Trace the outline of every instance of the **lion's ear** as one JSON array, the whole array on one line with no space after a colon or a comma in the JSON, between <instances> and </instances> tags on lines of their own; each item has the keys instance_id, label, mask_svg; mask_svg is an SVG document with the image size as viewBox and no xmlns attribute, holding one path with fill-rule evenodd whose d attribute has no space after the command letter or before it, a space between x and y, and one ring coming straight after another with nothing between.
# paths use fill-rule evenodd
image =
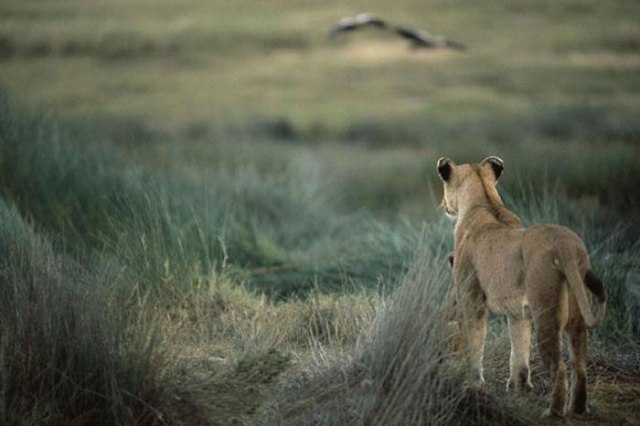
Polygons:
<instances>
[{"instance_id":1,"label":"lion's ear","mask_svg":"<svg viewBox=\"0 0 640 426\"><path fill-rule=\"evenodd\" d=\"M502 173L504 168L504 164L503 160L498 157L494 156L490 156L483 160L481 164L484 165L490 165L493 171L496 183L498 181Z\"/></svg>"},{"instance_id":2,"label":"lion's ear","mask_svg":"<svg viewBox=\"0 0 640 426\"><path fill-rule=\"evenodd\" d=\"M438 173L441 179L445 182L449 180L452 170L452 166L456 164L448 158L442 156L437 162L437 167Z\"/></svg>"}]
</instances>

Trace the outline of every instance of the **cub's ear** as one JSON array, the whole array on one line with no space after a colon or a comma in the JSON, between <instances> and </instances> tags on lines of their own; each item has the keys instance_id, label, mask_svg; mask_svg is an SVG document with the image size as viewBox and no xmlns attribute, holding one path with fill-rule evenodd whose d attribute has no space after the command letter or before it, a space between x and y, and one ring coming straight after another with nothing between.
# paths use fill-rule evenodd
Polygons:
<instances>
[{"instance_id":1,"label":"cub's ear","mask_svg":"<svg viewBox=\"0 0 640 426\"><path fill-rule=\"evenodd\" d=\"M502 173L504 168L504 164L503 160L498 157L494 156L490 156L482 161L481 165L490 165L493 171L495 177L495 181L498 181Z\"/></svg>"},{"instance_id":2,"label":"cub's ear","mask_svg":"<svg viewBox=\"0 0 640 426\"><path fill-rule=\"evenodd\" d=\"M437 162L437 167L438 173L441 179L441 180L445 182L449 180L451 174L452 168L455 164L453 161L445 157L441 157Z\"/></svg>"}]
</instances>

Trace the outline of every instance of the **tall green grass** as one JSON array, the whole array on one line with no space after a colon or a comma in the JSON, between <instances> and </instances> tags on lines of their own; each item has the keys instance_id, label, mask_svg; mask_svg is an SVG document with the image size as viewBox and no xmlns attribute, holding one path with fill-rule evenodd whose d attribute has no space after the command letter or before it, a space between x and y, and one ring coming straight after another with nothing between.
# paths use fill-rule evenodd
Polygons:
<instances>
[{"instance_id":1,"label":"tall green grass","mask_svg":"<svg viewBox=\"0 0 640 426\"><path fill-rule=\"evenodd\" d=\"M319 280L327 289L348 286L352 280L373 280L397 273L410 249L412 237L408 232L399 235L369 215L338 215L319 193L296 175L270 179L245 171L230 174L223 171L215 175L210 186L196 185L185 179L154 179L119 168L117 161L104 150L93 151L82 147L81 141L69 140L69 132L55 122L24 116L12 110L4 101L0 118L0 189L39 227L54 235L61 245L77 252L91 251L99 257L118 262L147 287L188 288L191 280L223 267L234 269L242 277L249 278L256 288L282 296L311 289ZM366 265L373 262L379 263L373 268Z\"/></svg>"},{"instance_id":2,"label":"tall green grass","mask_svg":"<svg viewBox=\"0 0 640 426\"><path fill-rule=\"evenodd\" d=\"M116 259L146 284L154 285L172 277L184 277L190 273L204 274L227 261L239 268L278 265L287 262L288 250L307 243L321 232L330 216L310 209L304 194L289 185L268 184L249 175L231 177L220 175L214 188L196 187L184 181L153 181L142 175L118 169L118 165L105 150L91 151L80 147L78 141L70 141L68 133L56 123L17 114L3 100L0 117L0 186L4 194L14 200L24 214L38 226L56 236L61 245L78 252L87 250ZM305 220L311 225L295 227ZM176 279L171 285L182 285L181 280Z\"/></svg>"},{"instance_id":3,"label":"tall green grass","mask_svg":"<svg viewBox=\"0 0 640 426\"><path fill-rule=\"evenodd\" d=\"M125 308L133 302L126 297L134 289L123 289L118 275L109 271L97 272L88 270L81 264L66 256L56 254L47 239L36 235L32 228L22 220L16 208L0 198L0 302L3 307L0 312L0 421L4 424L100 424L153 423L157 418L161 394L159 382L162 359L158 350L157 328L146 317L145 313Z\"/></svg>"}]
</instances>

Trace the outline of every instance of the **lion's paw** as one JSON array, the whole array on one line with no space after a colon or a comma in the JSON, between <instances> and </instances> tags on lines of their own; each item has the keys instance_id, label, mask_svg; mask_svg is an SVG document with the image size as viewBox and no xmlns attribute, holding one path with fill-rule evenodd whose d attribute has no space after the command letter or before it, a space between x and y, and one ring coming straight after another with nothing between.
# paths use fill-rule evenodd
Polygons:
<instances>
[{"instance_id":1,"label":"lion's paw","mask_svg":"<svg viewBox=\"0 0 640 426\"><path fill-rule=\"evenodd\" d=\"M564 413L560 411L550 409L549 407L548 409L544 410L541 416L541 418L550 418L554 417L558 418L562 418L564 417Z\"/></svg>"}]
</instances>

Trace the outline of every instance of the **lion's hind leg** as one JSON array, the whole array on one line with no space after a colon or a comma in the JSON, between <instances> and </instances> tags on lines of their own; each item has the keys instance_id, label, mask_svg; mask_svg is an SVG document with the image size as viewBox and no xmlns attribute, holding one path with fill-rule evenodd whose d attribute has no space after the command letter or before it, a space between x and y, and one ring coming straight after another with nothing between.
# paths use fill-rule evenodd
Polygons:
<instances>
[{"instance_id":1,"label":"lion's hind leg","mask_svg":"<svg viewBox=\"0 0 640 426\"><path fill-rule=\"evenodd\" d=\"M514 388L518 391L531 391L533 387L531 383L529 366L531 339L531 319L519 319L515 317L509 316L508 322L511 344L510 369L510 376L507 383L507 391Z\"/></svg>"},{"instance_id":2,"label":"lion's hind leg","mask_svg":"<svg viewBox=\"0 0 640 426\"><path fill-rule=\"evenodd\" d=\"M556 309L551 308L545 312L534 315L534 321L537 333L537 343L539 352L544 365L550 377L552 386L550 407L543 414L543 416L564 416L567 389L566 366L563 360L561 351L562 347L561 328L558 319Z\"/></svg>"},{"instance_id":3,"label":"lion's hind leg","mask_svg":"<svg viewBox=\"0 0 640 426\"><path fill-rule=\"evenodd\" d=\"M573 367L571 383L571 396L569 408L570 412L576 414L583 414L588 412L587 403L587 382L586 366L588 338L587 327L581 317L579 319L569 324L565 331L568 337Z\"/></svg>"},{"instance_id":4,"label":"lion's hind leg","mask_svg":"<svg viewBox=\"0 0 640 426\"><path fill-rule=\"evenodd\" d=\"M542 258L536 263L529 264L529 269L525 279L526 297L529 305L537 335L537 346L539 354L551 381L550 407L543 413L543 416L564 416L567 396L567 383L566 366L562 356L562 332L568 320L567 286L563 281L563 277L557 269L549 267L550 261L546 258Z\"/></svg>"}]
</instances>

